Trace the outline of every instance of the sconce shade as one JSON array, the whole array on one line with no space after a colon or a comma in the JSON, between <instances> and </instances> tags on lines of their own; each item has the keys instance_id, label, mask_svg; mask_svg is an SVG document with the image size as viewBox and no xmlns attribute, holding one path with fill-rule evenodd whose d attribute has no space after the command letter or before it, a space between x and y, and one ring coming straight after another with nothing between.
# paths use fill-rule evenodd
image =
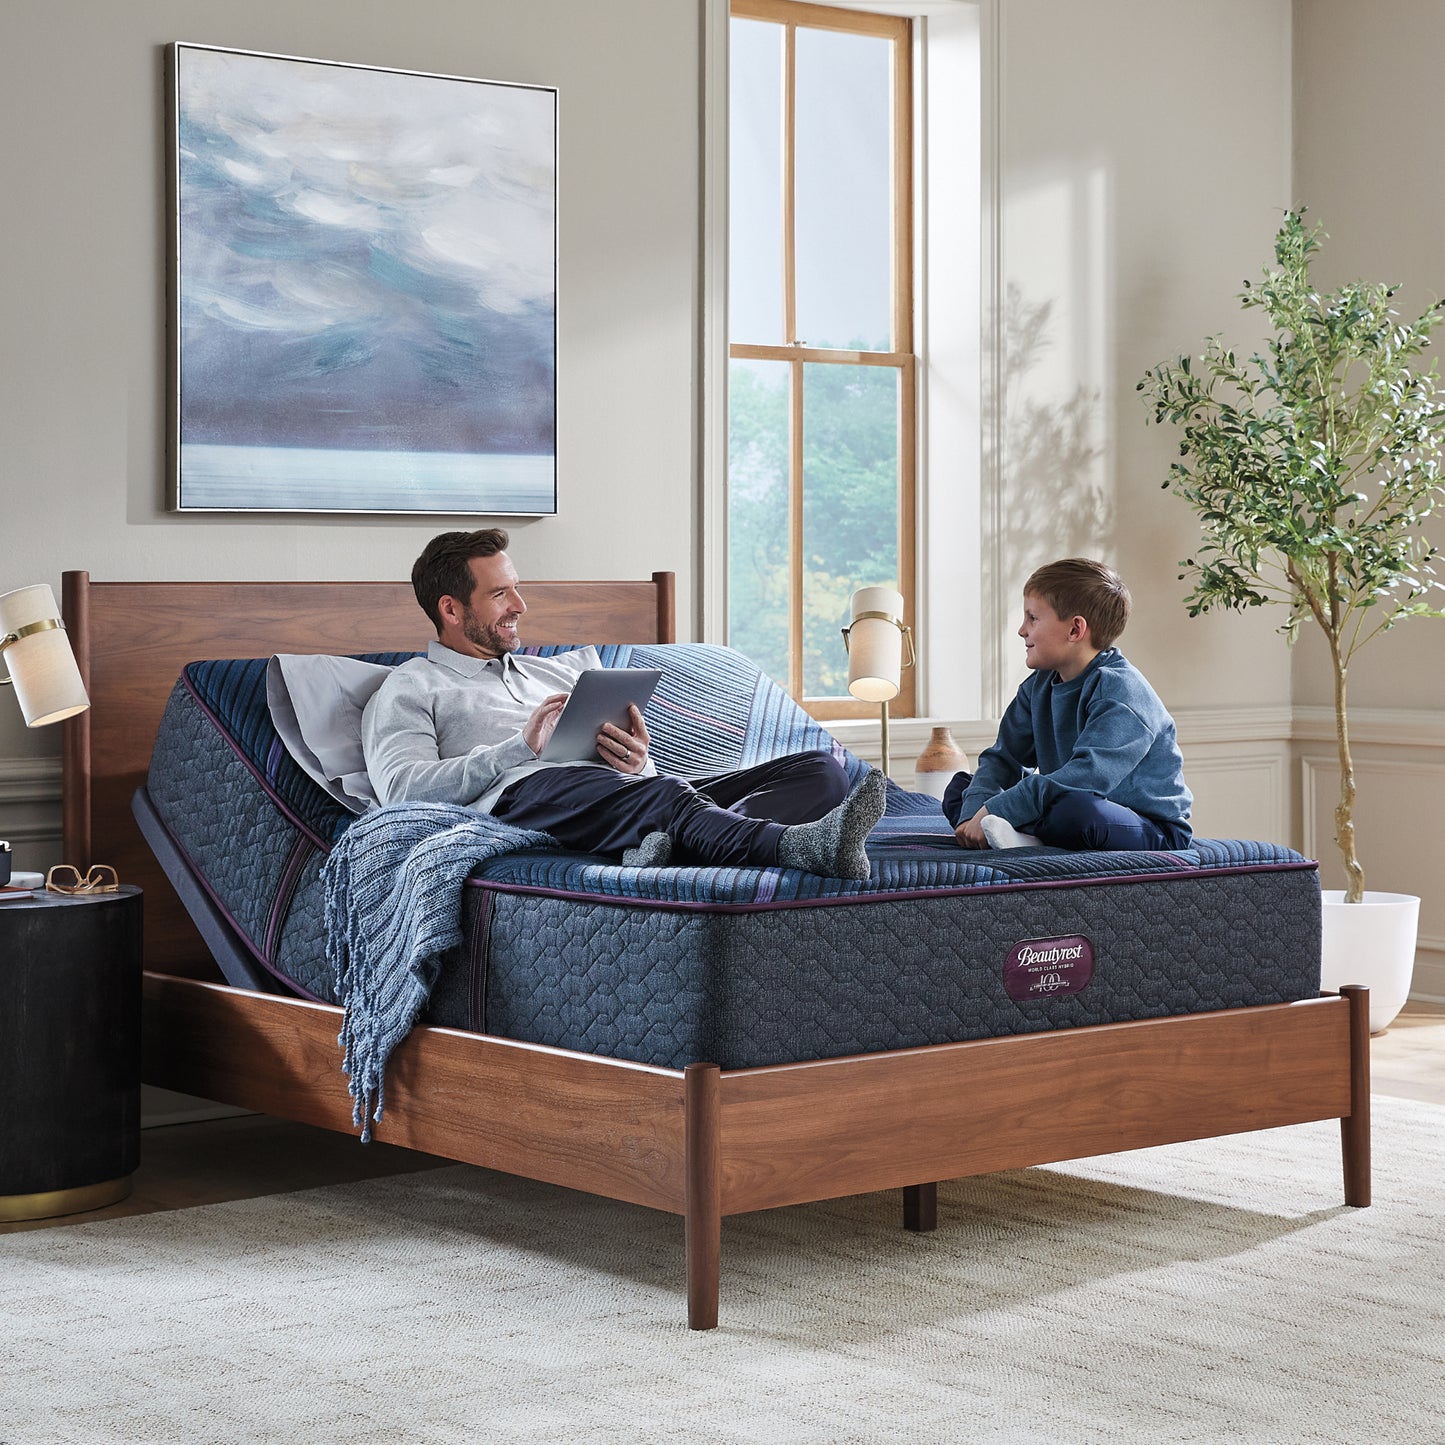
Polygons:
<instances>
[{"instance_id":1,"label":"sconce shade","mask_svg":"<svg viewBox=\"0 0 1445 1445\"><path fill-rule=\"evenodd\" d=\"M887 587L866 587L855 592L852 597L848 652L849 661L848 688L851 695L863 701L886 702L897 696L901 687L904 599L900 593Z\"/></svg>"},{"instance_id":2,"label":"sconce shade","mask_svg":"<svg viewBox=\"0 0 1445 1445\"><path fill-rule=\"evenodd\" d=\"M8 672L26 724L32 728L53 723L85 710L90 705L51 588L44 584L26 587L0 595L0 665ZM2 639L18 633L24 634L6 645Z\"/></svg>"}]
</instances>

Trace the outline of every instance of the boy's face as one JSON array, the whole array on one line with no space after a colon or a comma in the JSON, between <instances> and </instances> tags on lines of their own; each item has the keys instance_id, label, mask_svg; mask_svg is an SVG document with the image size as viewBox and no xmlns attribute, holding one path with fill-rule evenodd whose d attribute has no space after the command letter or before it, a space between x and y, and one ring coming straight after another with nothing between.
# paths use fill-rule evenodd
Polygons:
<instances>
[{"instance_id":1,"label":"boy's face","mask_svg":"<svg viewBox=\"0 0 1445 1445\"><path fill-rule=\"evenodd\" d=\"M1031 670L1054 670L1067 682L1082 672L1098 651L1090 643L1088 622L1081 616L1065 619L1058 616L1048 602L1035 594L1029 593L1024 596L1024 616L1017 635L1024 639L1027 665Z\"/></svg>"}]
</instances>

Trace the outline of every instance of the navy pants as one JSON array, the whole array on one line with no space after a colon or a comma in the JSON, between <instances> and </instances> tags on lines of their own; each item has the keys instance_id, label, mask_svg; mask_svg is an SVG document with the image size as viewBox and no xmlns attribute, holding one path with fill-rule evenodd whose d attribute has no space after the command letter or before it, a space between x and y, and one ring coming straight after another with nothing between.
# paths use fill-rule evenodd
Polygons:
<instances>
[{"instance_id":1,"label":"navy pants","mask_svg":"<svg viewBox=\"0 0 1445 1445\"><path fill-rule=\"evenodd\" d=\"M1054 788L1041 818L1032 824L1019 827L1019 831L1033 835L1046 845L1073 850L1128 851L1161 851L1187 847L1191 836L1188 830L1144 816L1128 808L1091 793ZM973 780L970 772L956 774L945 791L944 812L955 828L961 820L961 796Z\"/></svg>"},{"instance_id":2,"label":"navy pants","mask_svg":"<svg viewBox=\"0 0 1445 1445\"><path fill-rule=\"evenodd\" d=\"M690 781L670 776L637 779L598 767L547 768L528 775L503 790L492 815L515 826L549 832L567 849L615 855L635 846L650 832L666 832L674 839L674 861L724 866L774 867L778 860L778 843L786 825L815 821L841 802L848 788L844 767L829 753L815 752L785 756L745 769Z\"/></svg>"}]
</instances>

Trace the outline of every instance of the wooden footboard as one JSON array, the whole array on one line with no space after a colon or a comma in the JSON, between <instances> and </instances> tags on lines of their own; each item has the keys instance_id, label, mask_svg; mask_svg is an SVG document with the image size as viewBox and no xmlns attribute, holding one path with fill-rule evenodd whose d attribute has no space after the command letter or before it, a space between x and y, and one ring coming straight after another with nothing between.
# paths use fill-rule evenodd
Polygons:
<instances>
[{"instance_id":1,"label":"wooden footboard","mask_svg":"<svg viewBox=\"0 0 1445 1445\"><path fill-rule=\"evenodd\" d=\"M385 1117L373 1129L376 1140L679 1214L683 1213L683 1074L443 1028L417 1028L395 1052L387 1068ZM337 1007L241 990L195 979L146 974L143 1065L145 1082L319 1127L356 1133L338 1039L343 1014Z\"/></svg>"},{"instance_id":2,"label":"wooden footboard","mask_svg":"<svg viewBox=\"0 0 1445 1445\"><path fill-rule=\"evenodd\" d=\"M1174 1142L1349 1115L1352 1110L1349 1003L1339 998L1095 1026L722 1074L722 1209L727 1214Z\"/></svg>"},{"instance_id":3,"label":"wooden footboard","mask_svg":"<svg viewBox=\"0 0 1445 1445\"><path fill-rule=\"evenodd\" d=\"M724 1071L709 1063L674 1071L439 1028L417 1028L392 1058L378 1140L685 1215L690 1326L704 1330L717 1323L721 1220L726 1215L878 1190L905 1189L905 1223L929 1229L935 1181L1111 1152L1337 1117L1341 1119L1346 1203L1369 1204L1368 992L1352 986L1341 995L1288 1004L1097 1026L773 1067ZM146 1077L148 1082L332 1129L352 1129L351 1104L340 1068L339 1009L187 979L146 976Z\"/></svg>"}]
</instances>

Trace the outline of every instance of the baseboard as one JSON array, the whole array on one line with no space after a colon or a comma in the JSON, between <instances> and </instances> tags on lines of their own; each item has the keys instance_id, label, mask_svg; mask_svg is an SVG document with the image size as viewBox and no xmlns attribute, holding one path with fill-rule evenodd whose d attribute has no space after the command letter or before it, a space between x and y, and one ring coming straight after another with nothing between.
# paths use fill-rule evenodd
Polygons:
<instances>
[{"instance_id":1,"label":"baseboard","mask_svg":"<svg viewBox=\"0 0 1445 1445\"><path fill-rule=\"evenodd\" d=\"M1419 941L1410 994L1411 999L1445 1004L1445 940L1422 937Z\"/></svg>"}]
</instances>

